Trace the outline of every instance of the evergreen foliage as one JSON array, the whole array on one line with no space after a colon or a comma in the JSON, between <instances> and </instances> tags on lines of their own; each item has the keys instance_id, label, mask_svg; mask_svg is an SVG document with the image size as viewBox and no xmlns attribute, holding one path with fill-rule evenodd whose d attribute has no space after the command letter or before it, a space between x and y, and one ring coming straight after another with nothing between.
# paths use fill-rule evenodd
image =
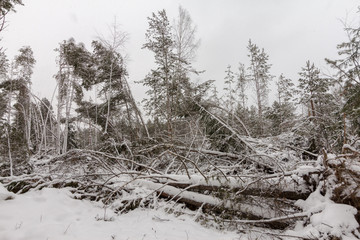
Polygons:
<instances>
[{"instance_id":1,"label":"evergreen foliage","mask_svg":"<svg viewBox=\"0 0 360 240\"><path fill-rule=\"evenodd\" d=\"M360 134L360 65L360 26L352 27L346 25L345 30L348 37L348 41L342 43L337 46L340 59L336 60L325 59L330 66L336 70L335 80L342 85L341 95L343 96L344 104L342 104L342 113L344 114L344 118L348 118L351 122L350 129L354 130L358 134Z\"/></svg>"},{"instance_id":2,"label":"evergreen foliage","mask_svg":"<svg viewBox=\"0 0 360 240\"><path fill-rule=\"evenodd\" d=\"M154 54L156 69L154 69L147 75L143 81L144 85L150 88L147 93L150 98L145 100L145 107L148 109L149 113L167 122L168 132L171 136L173 114L175 105L171 105L171 101L176 94L176 89L174 85L174 76L176 56L173 51L174 43L172 36L170 24L165 10L162 10L148 18L149 27L146 33L146 42L143 47L153 52Z\"/></svg>"},{"instance_id":3,"label":"evergreen foliage","mask_svg":"<svg viewBox=\"0 0 360 240\"><path fill-rule=\"evenodd\" d=\"M330 93L330 89L333 83L329 78L320 77L320 71L314 64L307 61L305 66L299 74L300 76L298 88L301 94L300 103L305 105L308 110L308 117L305 121L305 125L309 129L304 132L306 134L313 144L313 151L318 152L321 148L332 149L336 145L334 141L339 140L339 131L335 130L341 127L341 122L339 114L340 107L338 102L335 101L334 95Z\"/></svg>"},{"instance_id":4,"label":"evergreen foliage","mask_svg":"<svg viewBox=\"0 0 360 240\"><path fill-rule=\"evenodd\" d=\"M268 54L265 53L264 49L261 49L255 44L250 40L247 49L248 47L250 61L250 65L248 69L249 71L249 80L254 84L257 104L257 107L259 122L260 125L256 128L260 129L257 135L260 136L264 134L263 118L264 108L266 107L267 101L268 92L269 92L268 86L273 77L270 73L271 64L268 63L269 58Z\"/></svg>"},{"instance_id":5,"label":"evergreen foliage","mask_svg":"<svg viewBox=\"0 0 360 240\"><path fill-rule=\"evenodd\" d=\"M228 65L227 68L226 72L225 70L226 75L224 79L225 86L224 88L225 96L225 100L224 102L227 109L232 113L234 112L235 96L236 93L235 88L235 78L234 74L231 69L231 65Z\"/></svg>"},{"instance_id":6,"label":"evergreen foliage","mask_svg":"<svg viewBox=\"0 0 360 240\"><path fill-rule=\"evenodd\" d=\"M0 3L0 17L1 15L5 15L10 11L14 11L14 8L16 4L18 4L23 5L22 0L2 0Z\"/></svg>"},{"instance_id":7,"label":"evergreen foliage","mask_svg":"<svg viewBox=\"0 0 360 240\"><path fill-rule=\"evenodd\" d=\"M276 83L277 89L277 101L274 101L272 106L265 112L266 118L270 120L270 135L278 135L288 131L294 126L295 122L295 107L292 102L293 95L295 91L294 85L290 79L286 78L282 73L278 79Z\"/></svg>"},{"instance_id":8,"label":"evergreen foliage","mask_svg":"<svg viewBox=\"0 0 360 240\"><path fill-rule=\"evenodd\" d=\"M236 74L236 92L239 99L239 103L241 106L241 108L245 109L246 107L247 96L245 92L248 84L248 79L246 73L245 65L239 62L238 71Z\"/></svg>"}]
</instances>

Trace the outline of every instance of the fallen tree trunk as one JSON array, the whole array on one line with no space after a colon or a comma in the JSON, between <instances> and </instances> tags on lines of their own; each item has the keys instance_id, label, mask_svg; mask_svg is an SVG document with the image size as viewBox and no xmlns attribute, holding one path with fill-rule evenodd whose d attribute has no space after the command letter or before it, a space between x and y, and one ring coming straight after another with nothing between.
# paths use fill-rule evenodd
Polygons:
<instances>
[{"instance_id":1,"label":"fallen tree trunk","mask_svg":"<svg viewBox=\"0 0 360 240\"><path fill-rule=\"evenodd\" d=\"M311 191L304 192L296 191L289 191L278 189L270 189L248 188L245 189L237 187L228 189L222 186L206 185L192 185L188 183L169 182L167 185L183 189L187 189L190 191L223 191L225 190L242 195L248 195L265 197L270 198L268 197L277 198L283 198L291 200L297 200L301 199L305 200L311 193Z\"/></svg>"},{"instance_id":2,"label":"fallen tree trunk","mask_svg":"<svg viewBox=\"0 0 360 240\"><path fill-rule=\"evenodd\" d=\"M159 197L172 201L185 204L189 208L193 210L197 209L201 209L206 213L219 215L223 215L222 218L243 219L254 220L253 224L259 226L264 226L276 229L284 229L289 226L289 222L286 220L293 219L285 216L280 216L281 212L270 209L266 206L254 206L247 203L237 203L234 201L226 200L222 200L216 197L199 193L191 192L186 189L182 189L164 184L156 183L150 181L136 180L137 184L147 187L157 193ZM279 218L278 220L264 221L265 219Z\"/></svg>"},{"instance_id":3,"label":"fallen tree trunk","mask_svg":"<svg viewBox=\"0 0 360 240\"><path fill-rule=\"evenodd\" d=\"M306 168L298 170L287 172L280 174L273 174L260 176L252 175L233 177L215 176L217 177L209 177L205 179L198 176L190 176L190 179L183 176L179 176L169 175L169 177L176 180L176 181L162 179L160 182L167 185L187 190L200 192L209 191L214 192L227 191L237 195L247 195L276 198L283 198L293 200L305 199L310 195L313 190L312 188L314 183L311 182L311 175L319 175L322 173L322 169L316 168Z\"/></svg>"}]
</instances>

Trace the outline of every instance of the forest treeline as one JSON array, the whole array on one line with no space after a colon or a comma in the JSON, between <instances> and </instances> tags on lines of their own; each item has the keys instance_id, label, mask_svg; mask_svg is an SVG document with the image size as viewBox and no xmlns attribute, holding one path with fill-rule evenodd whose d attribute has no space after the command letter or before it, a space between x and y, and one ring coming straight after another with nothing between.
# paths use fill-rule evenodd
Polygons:
<instances>
[{"instance_id":1,"label":"forest treeline","mask_svg":"<svg viewBox=\"0 0 360 240\"><path fill-rule=\"evenodd\" d=\"M92 42L91 49L87 49L84 44L72 38L60 42L56 50L58 71L55 75L57 86L56 94L57 102L55 107L53 99L40 99L31 92L32 73L36 62L30 46L23 46L13 60L9 61L3 48L0 54L0 100L1 134L0 138L2 162L12 162L16 164L28 161L30 156L45 153L60 154L74 148L107 151L125 151L130 146L146 146L159 143L190 144L194 147L205 147L227 152L243 152L244 147L235 143L233 130L240 135L255 137L277 136L284 133L293 132L301 138L302 146L307 152L318 153L323 148L331 152L340 152L344 143L359 136L360 96L360 77L359 54L360 26L344 28L349 40L337 46L339 55L339 59L325 59L329 66L334 69L332 76L326 76L310 61L299 67L299 83L296 87L292 80L283 75L277 76L271 75L271 60L265 50L249 39L248 48L249 66L240 63L235 72L229 64L224 74L224 94L220 95L211 80L198 84L191 80L202 72L193 68L193 61L200 43L196 35L196 27L187 11L180 6L178 17L171 23L164 9L147 18L148 28L145 34L146 38L143 49L153 52L155 65L140 83L148 87L147 96L143 101L147 116L145 120L132 94L128 81L129 78L125 59L121 51L128 36L115 25L111 29L111 39L98 38ZM0 6L2 29L6 26L6 16L18 4L22 4L20 0L3 0ZM272 80L276 82L276 99L272 104L268 104L269 85ZM249 86L253 87L256 104L248 108ZM85 98L87 91L95 91L96 99Z\"/></svg>"}]
</instances>

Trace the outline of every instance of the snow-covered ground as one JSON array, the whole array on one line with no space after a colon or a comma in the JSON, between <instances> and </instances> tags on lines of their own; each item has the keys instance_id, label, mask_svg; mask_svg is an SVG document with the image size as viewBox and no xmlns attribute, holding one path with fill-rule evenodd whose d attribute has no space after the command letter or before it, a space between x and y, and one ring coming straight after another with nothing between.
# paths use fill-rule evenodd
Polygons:
<instances>
[{"instance_id":1,"label":"snow-covered ground","mask_svg":"<svg viewBox=\"0 0 360 240\"><path fill-rule=\"evenodd\" d=\"M164 208L153 209L138 208L132 211L120 215L116 214L110 209L105 209L101 203L73 199L69 189L61 189L45 188L39 191L33 190L24 194L18 195L8 192L0 183L0 240L104 240L123 239L129 240L133 239L176 240L199 240L272 239L270 235L253 228L253 232L241 233L230 231L220 231L213 228L207 228L194 221L194 217L186 214L178 216L166 213ZM359 226L354 217L356 209L347 205L335 203L315 191L306 201L299 200L297 205L305 211L316 213L310 217L310 223L305 226L299 221L295 229L286 231L283 235L283 239L300 237L322 239L326 239L329 235L338 236L345 240L356 239L355 235L360 236L356 230Z\"/></svg>"},{"instance_id":2,"label":"snow-covered ground","mask_svg":"<svg viewBox=\"0 0 360 240\"><path fill-rule=\"evenodd\" d=\"M320 193L320 187L305 200L298 200L295 204L305 212L312 213L308 223L305 227L300 221L297 225L294 230L287 231L288 234L304 237L305 236L311 237L315 239L326 239L331 237L329 236L334 236L344 240L359 239L360 235L357 229L359 226L354 216L357 212L357 209L349 205L343 204L337 204L330 200L328 196L322 196Z\"/></svg>"},{"instance_id":3,"label":"snow-covered ground","mask_svg":"<svg viewBox=\"0 0 360 240\"><path fill-rule=\"evenodd\" d=\"M71 197L71 193L66 189L52 189L46 188L40 191L33 191L20 195L16 195L9 193L0 183L0 240L86 240L139 239L174 240L178 239L184 240L188 239L201 240L239 239L239 235L234 232L221 232L217 230L206 228L194 221L192 217L185 215L177 217L171 214L167 214L163 209L146 209L138 208L125 214L117 215L110 209L105 210L99 203L92 202L85 200L76 200ZM9 197L14 199L7 200Z\"/></svg>"}]
</instances>

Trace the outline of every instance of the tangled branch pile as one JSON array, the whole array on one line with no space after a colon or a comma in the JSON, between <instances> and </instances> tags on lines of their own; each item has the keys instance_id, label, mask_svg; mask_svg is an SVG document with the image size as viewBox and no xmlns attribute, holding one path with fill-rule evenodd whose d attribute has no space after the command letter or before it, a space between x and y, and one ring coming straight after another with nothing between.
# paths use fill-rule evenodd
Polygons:
<instances>
[{"instance_id":1,"label":"tangled branch pile","mask_svg":"<svg viewBox=\"0 0 360 240\"><path fill-rule=\"evenodd\" d=\"M178 214L183 214L190 209L199 221L208 224L241 230L247 225L280 230L289 230L301 222L305 227L311 223L311 219L326 210L322 207L314 208L304 207L309 200L321 196L329 202L350 204L349 209L355 212L357 221L359 221L360 181L358 151L348 146L343 147L348 153L336 156L325 152L314 161L300 161L298 151L293 148L273 145L269 139L261 141L249 138L245 140L258 152L243 155L165 144L156 145L148 148L116 155L92 150L72 150L59 156L34 160L33 165L34 170L32 174L13 177L1 177L0 181L11 191L20 194L33 189L69 187L74 194L74 198L101 201L105 207L110 207L120 214L139 207L156 207L161 201L169 211ZM336 236L336 233L330 231L337 226L326 229L318 229L319 234L327 233ZM356 227L340 234L352 234L359 237ZM175 209L174 206L183 206Z\"/></svg>"}]
</instances>

